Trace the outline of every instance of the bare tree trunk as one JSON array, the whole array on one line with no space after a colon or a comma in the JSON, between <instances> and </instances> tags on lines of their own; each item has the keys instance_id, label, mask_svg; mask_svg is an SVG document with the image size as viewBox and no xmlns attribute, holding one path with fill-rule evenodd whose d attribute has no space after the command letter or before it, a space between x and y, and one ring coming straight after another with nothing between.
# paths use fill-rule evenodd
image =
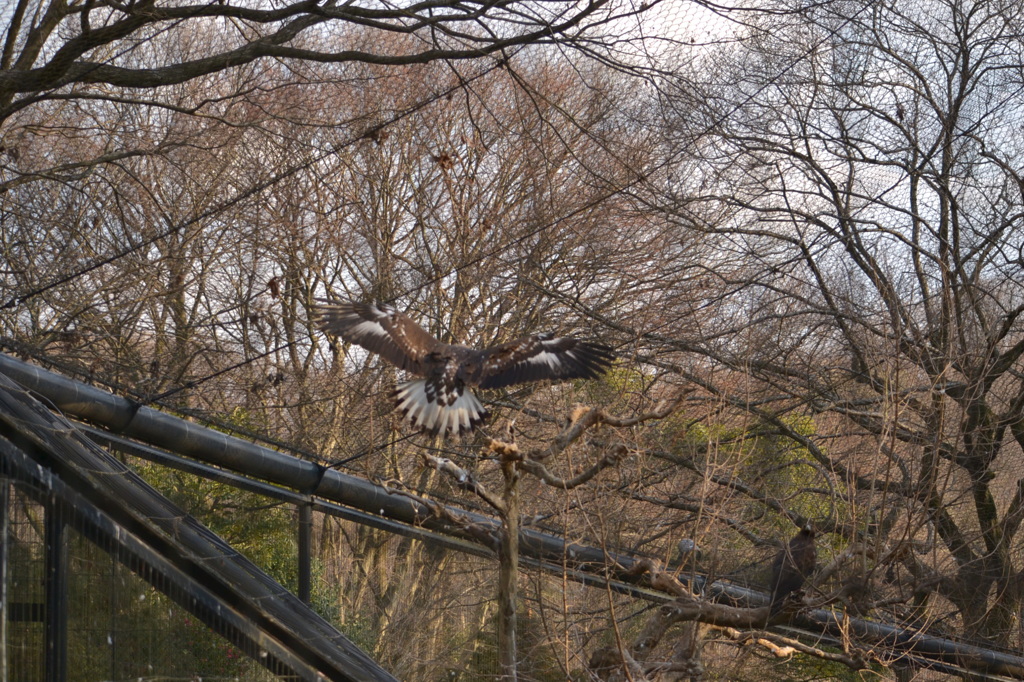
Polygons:
<instances>
[{"instance_id":1,"label":"bare tree trunk","mask_svg":"<svg viewBox=\"0 0 1024 682\"><path fill-rule=\"evenodd\" d=\"M505 507L499 556L498 617L498 658L501 671L500 680L512 681L517 679L517 651L516 640L517 618L517 570L519 547L519 519L518 474L515 461L510 457L502 457L502 471L504 479L503 499Z\"/></svg>"},{"instance_id":2,"label":"bare tree trunk","mask_svg":"<svg viewBox=\"0 0 1024 682\"><path fill-rule=\"evenodd\" d=\"M689 621L681 625L681 632L675 643L672 660L674 676L667 678L676 681L689 680L689 682L700 682L703 678L704 671L701 654L704 627L697 621Z\"/></svg>"}]
</instances>

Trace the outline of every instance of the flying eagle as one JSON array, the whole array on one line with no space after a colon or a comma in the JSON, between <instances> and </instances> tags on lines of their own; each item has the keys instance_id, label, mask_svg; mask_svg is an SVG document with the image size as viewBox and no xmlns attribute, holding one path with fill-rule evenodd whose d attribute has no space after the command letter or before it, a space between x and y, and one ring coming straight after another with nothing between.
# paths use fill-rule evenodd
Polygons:
<instances>
[{"instance_id":1,"label":"flying eagle","mask_svg":"<svg viewBox=\"0 0 1024 682\"><path fill-rule=\"evenodd\" d=\"M601 344L548 334L536 334L480 350L458 345L445 344L435 339L408 316L386 305L346 302L322 306L320 312L322 329L379 355L401 369L422 378L399 383L393 394L396 405L411 423L435 435L468 433L485 420L489 413L479 400L467 387L492 389L533 381L596 378L607 370L615 359L611 348Z\"/></svg>"},{"instance_id":2,"label":"flying eagle","mask_svg":"<svg viewBox=\"0 0 1024 682\"><path fill-rule=\"evenodd\" d=\"M780 612L788 596L801 588L805 580L815 571L816 561L816 550L814 542L815 533L811 525L807 525L789 541L788 546L779 551L772 564L772 591L770 612L772 616Z\"/></svg>"}]
</instances>

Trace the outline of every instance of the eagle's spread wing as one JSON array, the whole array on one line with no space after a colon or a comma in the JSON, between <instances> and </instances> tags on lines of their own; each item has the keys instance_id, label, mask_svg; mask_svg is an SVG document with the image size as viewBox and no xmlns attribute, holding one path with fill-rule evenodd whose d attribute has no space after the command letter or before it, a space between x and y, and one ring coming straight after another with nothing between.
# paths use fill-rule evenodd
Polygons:
<instances>
[{"instance_id":1,"label":"eagle's spread wing","mask_svg":"<svg viewBox=\"0 0 1024 682\"><path fill-rule=\"evenodd\" d=\"M344 302L320 307L320 323L323 330L380 355L399 368L424 378L401 382L393 395L396 405L413 424L429 432L442 435L468 433L485 420L489 413L468 387L497 388L527 381L595 378L608 369L614 359L611 349L600 344L544 335L531 336L481 351L439 342L404 314L384 305Z\"/></svg>"},{"instance_id":2,"label":"eagle's spread wing","mask_svg":"<svg viewBox=\"0 0 1024 682\"><path fill-rule=\"evenodd\" d=\"M523 382L547 380L589 379L596 378L606 371L614 360L614 354L610 348L601 344L564 337L555 338L550 334L528 336L481 351L478 386L486 389L503 387Z\"/></svg>"},{"instance_id":3,"label":"eagle's spread wing","mask_svg":"<svg viewBox=\"0 0 1024 682\"><path fill-rule=\"evenodd\" d=\"M347 302L322 306L319 311L323 330L341 337L346 342L354 343L372 352L379 354L397 367L415 374L422 374L424 370L422 361L429 353L439 347L440 343L408 316L385 305Z\"/></svg>"}]
</instances>

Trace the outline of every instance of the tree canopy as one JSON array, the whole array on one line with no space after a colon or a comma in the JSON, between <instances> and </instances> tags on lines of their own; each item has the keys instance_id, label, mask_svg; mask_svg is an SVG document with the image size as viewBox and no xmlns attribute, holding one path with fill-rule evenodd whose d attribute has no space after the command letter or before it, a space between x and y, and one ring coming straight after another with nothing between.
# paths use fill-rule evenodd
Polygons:
<instances>
[{"instance_id":1,"label":"tree canopy","mask_svg":"<svg viewBox=\"0 0 1024 682\"><path fill-rule=\"evenodd\" d=\"M446 669L565 679L683 679L720 667L754 680L764 670L722 654L751 642L766 655L798 651L801 658L906 679L908 662L884 642L852 638L831 645L796 640L770 627L818 607L1001 650L1020 650L1024 593L1024 345L1022 267L1024 60L1019 5L948 0L755 4L578 2L145 2L21 0L6 10L0 76L0 338L6 348L133 396L394 485L402 493L486 510L511 530L523 524L643 558L648 583L666 593L674 606L651 614L630 597L564 584L522 566L507 543L497 563L460 557L326 517L317 526L320 559L336 618L402 679L435 679ZM437 442L414 433L390 410L395 369L317 329L316 305L321 298L382 302L406 311L442 341L483 346L544 330L614 345L619 360L601 380L487 393L493 423L474 438ZM772 557L808 522L815 527L818 568L804 583L802 601L780 614L716 603L687 578L720 580L770 592Z\"/></svg>"}]
</instances>

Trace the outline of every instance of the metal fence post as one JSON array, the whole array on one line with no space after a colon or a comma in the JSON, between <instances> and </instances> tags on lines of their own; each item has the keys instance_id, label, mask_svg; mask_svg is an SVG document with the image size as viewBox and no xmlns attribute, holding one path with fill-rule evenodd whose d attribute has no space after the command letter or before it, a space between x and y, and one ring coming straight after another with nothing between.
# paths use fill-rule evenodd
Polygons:
<instances>
[{"instance_id":1,"label":"metal fence post","mask_svg":"<svg viewBox=\"0 0 1024 682\"><path fill-rule=\"evenodd\" d=\"M8 606L9 602L8 593L9 570L8 565L9 557L8 550L9 542L10 506L10 482L5 477L0 477L0 680L8 680Z\"/></svg>"},{"instance_id":2,"label":"metal fence post","mask_svg":"<svg viewBox=\"0 0 1024 682\"><path fill-rule=\"evenodd\" d=\"M309 605L311 594L311 574L312 524L312 504L308 501L298 503L298 597L305 604Z\"/></svg>"},{"instance_id":3,"label":"metal fence post","mask_svg":"<svg viewBox=\"0 0 1024 682\"><path fill-rule=\"evenodd\" d=\"M67 572L66 529L59 505L51 501L46 504L45 535L46 609L45 624L45 682L65 682L67 674Z\"/></svg>"}]
</instances>

